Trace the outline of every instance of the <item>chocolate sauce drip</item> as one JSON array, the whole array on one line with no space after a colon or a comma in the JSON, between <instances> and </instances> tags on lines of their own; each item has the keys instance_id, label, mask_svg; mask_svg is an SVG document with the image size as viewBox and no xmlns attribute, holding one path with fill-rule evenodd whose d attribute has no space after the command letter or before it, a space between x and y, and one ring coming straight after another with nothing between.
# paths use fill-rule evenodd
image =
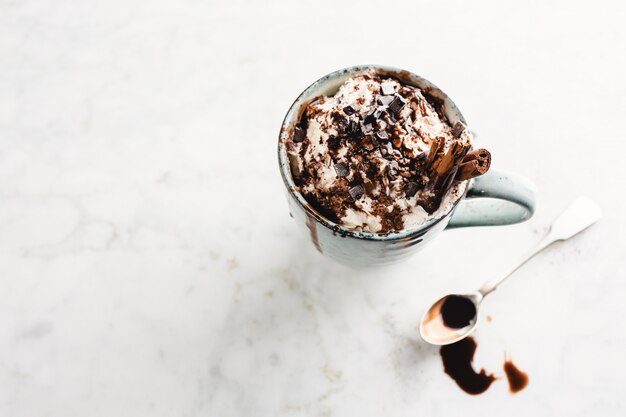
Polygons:
<instances>
[{"instance_id":1,"label":"chocolate sauce drip","mask_svg":"<svg viewBox=\"0 0 626 417\"><path fill-rule=\"evenodd\" d=\"M516 393L524 389L528 385L529 379L527 374L515 366L511 360L506 360L504 364L504 370L509 384L510 392L512 393Z\"/></svg>"},{"instance_id":2,"label":"chocolate sauce drip","mask_svg":"<svg viewBox=\"0 0 626 417\"><path fill-rule=\"evenodd\" d=\"M493 375L486 373L483 368L478 374L472 367L472 362L477 345L475 341L472 337L468 337L456 343L440 347L440 354L443 360L444 370L457 384L462 389L466 392L473 395L481 394L488 389L495 379Z\"/></svg>"},{"instance_id":3,"label":"chocolate sauce drip","mask_svg":"<svg viewBox=\"0 0 626 417\"><path fill-rule=\"evenodd\" d=\"M448 327L457 329L458 328L462 328L468 326L474 319L476 315L476 308L473 302L469 298L454 295L450 295L445 299L441 309L441 313L444 324Z\"/></svg>"}]
</instances>

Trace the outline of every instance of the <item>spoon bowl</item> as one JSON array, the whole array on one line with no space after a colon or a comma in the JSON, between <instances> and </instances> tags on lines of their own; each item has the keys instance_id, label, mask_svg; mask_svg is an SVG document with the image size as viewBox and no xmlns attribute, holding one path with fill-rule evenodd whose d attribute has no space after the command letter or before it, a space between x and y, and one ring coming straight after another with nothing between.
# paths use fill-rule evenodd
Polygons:
<instances>
[{"instance_id":1,"label":"spoon bowl","mask_svg":"<svg viewBox=\"0 0 626 417\"><path fill-rule=\"evenodd\" d=\"M478 323L479 309L483 296L480 292L476 292L468 294L452 294L444 296L437 301L425 312L420 321L419 329L421 337L427 342L434 345L446 345L454 343L470 335L475 329ZM474 309L467 308L470 302ZM461 327L457 327L461 323Z\"/></svg>"}]
</instances>

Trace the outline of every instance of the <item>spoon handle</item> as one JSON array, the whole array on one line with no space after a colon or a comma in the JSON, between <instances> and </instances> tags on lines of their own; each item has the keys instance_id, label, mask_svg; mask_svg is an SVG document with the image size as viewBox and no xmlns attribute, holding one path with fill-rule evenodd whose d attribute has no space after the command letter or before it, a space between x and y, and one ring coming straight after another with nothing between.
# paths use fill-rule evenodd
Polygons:
<instances>
[{"instance_id":1,"label":"spoon handle","mask_svg":"<svg viewBox=\"0 0 626 417\"><path fill-rule=\"evenodd\" d=\"M508 269L501 274L495 279L487 282L478 290L483 297L495 290L502 282L533 257L554 242L568 239L590 226L600 219L602 216L601 208L590 199L586 197L579 197L555 220L545 237L540 242Z\"/></svg>"}]
</instances>

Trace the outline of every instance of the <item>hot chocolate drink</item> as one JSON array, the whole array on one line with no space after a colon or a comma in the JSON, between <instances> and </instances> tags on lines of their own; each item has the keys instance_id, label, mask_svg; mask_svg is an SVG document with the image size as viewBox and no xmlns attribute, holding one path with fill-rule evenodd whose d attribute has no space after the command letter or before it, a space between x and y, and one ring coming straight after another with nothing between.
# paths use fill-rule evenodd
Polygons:
<instances>
[{"instance_id":1,"label":"hot chocolate drink","mask_svg":"<svg viewBox=\"0 0 626 417\"><path fill-rule=\"evenodd\" d=\"M485 150L472 151L472 135L462 122L451 124L444 113L442 103L426 91L385 74L373 70L346 80L334 96L320 96L310 101L304 108L287 142L287 146L292 176L301 193L316 211L333 221L349 229L383 234L417 227L430 219L442 216L449 212L465 189L463 181L488 171L491 155Z\"/></svg>"}]
</instances>

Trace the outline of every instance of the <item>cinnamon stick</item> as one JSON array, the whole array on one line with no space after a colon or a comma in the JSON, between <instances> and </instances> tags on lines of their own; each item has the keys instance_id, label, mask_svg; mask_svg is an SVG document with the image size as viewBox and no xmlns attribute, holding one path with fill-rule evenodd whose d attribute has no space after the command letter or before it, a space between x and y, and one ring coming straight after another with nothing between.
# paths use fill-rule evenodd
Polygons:
<instances>
[{"instance_id":1,"label":"cinnamon stick","mask_svg":"<svg viewBox=\"0 0 626 417\"><path fill-rule=\"evenodd\" d=\"M432 166L438 158L438 155L445 145L445 139L437 137L432 142L428 154L426 162L426 166Z\"/></svg>"},{"instance_id":2,"label":"cinnamon stick","mask_svg":"<svg viewBox=\"0 0 626 417\"><path fill-rule=\"evenodd\" d=\"M454 141L448 149L446 153L440 158L435 160L432 167L438 176L442 176L447 173L465 157L469 149L469 145L465 145L459 141Z\"/></svg>"},{"instance_id":3,"label":"cinnamon stick","mask_svg":"<svg viewBox=\"0 0 626 417\"><path fill-rule=\"evenodd\" d=\"M464 143L461 141L454 141L447 150L440 158L436 159L431 168L431 174L434 178L433 187L438 192L445 194L451 185L457 173L457 167L460 162L466 155L469 149L469 145Z\"/></svg>"},{"instance_id":4,"label":"cinnamon stick","mask_svg":"<svg viewBox=\"0 0 626 417\"><path fill-rule=\"evenodd\" d=\"M455 180L460 181L467 180L484 174L489 170L491 161L491 153L485 149L478 149L467 153L467 155L461 160Z\"/></svg>"}]
</instances>

